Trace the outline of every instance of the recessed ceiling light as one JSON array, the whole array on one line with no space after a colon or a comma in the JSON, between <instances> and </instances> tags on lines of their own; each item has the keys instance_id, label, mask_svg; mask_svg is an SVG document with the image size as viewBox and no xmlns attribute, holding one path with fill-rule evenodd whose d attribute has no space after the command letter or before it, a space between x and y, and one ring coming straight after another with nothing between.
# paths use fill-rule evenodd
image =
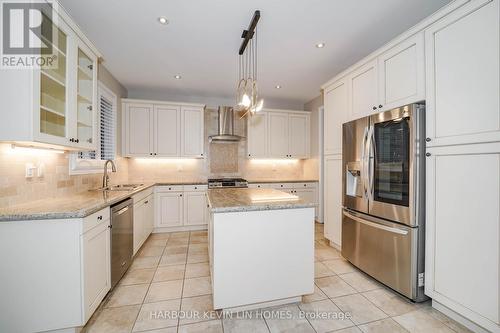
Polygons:
<instances>
[{"instance_id":1,"label":"recessed ceiling light","mask_svg":"<svg viewBox=\"0 0 500 333\"><path fill-rule=\"evenodd\" d=\"M282 88L281 85L276 85L275 88L277 89L281 89Z\"/></svg>"},{"instance_id":2,"label":"recessed ceiling light","mask_svg":"<svg viewBox=\"0 0 500 333\"><path fill-rule=\"evenodd\" d=\"M169 22L167 18L162 16L163 17L159 17L158 20L160 24L167 25Z\"/></svg>"},{"instance_id":3,"label":"recessed ceiling light","mask_svg":"<svg viewBox=\"0 0 500 333\"><path fill-rule=\"evenodd\" d=\"M181 79L182 78L181 75L175 75L174 78L177 79Z\"/></svg>"},{"instance_id":4,"label":"recessed ceiling light","mask_svg":"<svg viewBox=\"0 0 500 333\"><path fill-rule=\"evenodd\" d=\"M323 48L325 45L326 44L322 42L315 45L317 46L315 47L319 48Z\"/></svg>"}]
</instances>

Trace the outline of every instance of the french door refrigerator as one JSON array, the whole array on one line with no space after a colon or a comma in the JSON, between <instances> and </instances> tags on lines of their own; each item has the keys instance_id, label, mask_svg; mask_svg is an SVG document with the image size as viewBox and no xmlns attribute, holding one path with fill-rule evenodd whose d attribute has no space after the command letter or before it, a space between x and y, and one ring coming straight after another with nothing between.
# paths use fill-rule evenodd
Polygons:
<instances>
[{"instance_id":1,"label":"french door refrigerator","mask_svg":"<svg viewBox=\"0 0 500 333\"><path fill-rule=\"evenodd\" d=\"M424 104L412 104L349 122L343 125L343 203L342 226L342 255L353 264L379 281L405 296L415 301L422 301L426 299L424 292L424 275L425 167L423 156L425 145L422 141L425 137Z\"/></svg>"}]
</instances>

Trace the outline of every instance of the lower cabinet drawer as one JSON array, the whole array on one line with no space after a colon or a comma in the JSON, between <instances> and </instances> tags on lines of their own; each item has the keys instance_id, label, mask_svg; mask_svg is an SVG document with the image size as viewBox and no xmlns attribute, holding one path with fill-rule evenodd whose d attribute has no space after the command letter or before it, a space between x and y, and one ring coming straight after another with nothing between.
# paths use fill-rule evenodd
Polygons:
<instances>
[{"instance_id":1,"label":"lower cabinet drawer","mask_svg":"<svg viewBox=\"0 0 500 333\"><path fill-rule=\"evenodd\" d=\"M88 216L83 219L83 228L82 233L84 233L87 231L104 222L109 221L110 217L110 209L111 208L107 207L103 209Z\"/></svg>"}]
</instances>

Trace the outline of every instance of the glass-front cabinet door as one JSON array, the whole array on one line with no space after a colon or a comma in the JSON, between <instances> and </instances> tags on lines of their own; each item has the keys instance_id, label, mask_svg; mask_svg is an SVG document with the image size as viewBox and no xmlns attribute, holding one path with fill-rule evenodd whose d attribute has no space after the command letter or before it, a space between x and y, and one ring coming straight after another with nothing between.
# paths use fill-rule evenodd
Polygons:
<instances>
[{"instance_id":1,"label":"glass-front cabinet door","mask_svg":"<svg viewBox=\"0 0 500 333\"><path fill-rule=\"evenodd\" d=\"M68 87L70 83L68 73L68 35L62 21L57 27L47 16L42 15L42 42L48 44L52 45L55 61L51 66L44 66L34 74L40 73L39 88L39 129L40 135L47 139L47 135L50 141L57 143L67 144L68 128Z\"/></svg>"},{"instance_id":2,"label":"glass-front cabinet door","mask_svg":"<svg viewBox=\"0 0 500 333\"><path fill-rule=\"evenodd\" d=\"M96 97L96 73L97 61L92 52L83 44L79 44L77 52L77 83L76 110L77 114L76 139L79 146L93 148L96 139L97 109L95 101Z\"/></svg>"}]
</instances>

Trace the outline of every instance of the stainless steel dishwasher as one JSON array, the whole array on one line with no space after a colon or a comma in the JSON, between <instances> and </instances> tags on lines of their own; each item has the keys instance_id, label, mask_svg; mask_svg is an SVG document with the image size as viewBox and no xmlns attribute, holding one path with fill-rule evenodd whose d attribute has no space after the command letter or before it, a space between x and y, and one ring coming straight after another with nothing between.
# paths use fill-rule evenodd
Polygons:
<instances>
[{"instance_id":1,"label":"stainless steel dishwasher","mask_svg":"<svg viewBox=\"0 0 500 333\"><path fill-rule=\"evenodd\" d=\"M130 198L111 206L111 288L113 288L127 270L131 263L133 255L133 202Z\"/></svg>"}]
</instances>

